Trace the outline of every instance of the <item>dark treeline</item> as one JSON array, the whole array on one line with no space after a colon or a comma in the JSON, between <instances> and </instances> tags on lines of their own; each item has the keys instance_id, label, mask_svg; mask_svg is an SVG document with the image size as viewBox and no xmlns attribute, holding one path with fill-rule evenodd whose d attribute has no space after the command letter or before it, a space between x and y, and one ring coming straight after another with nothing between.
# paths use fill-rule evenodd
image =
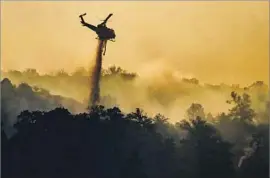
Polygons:
<instances>
[{"instance_id":1,"label":"dark treeline","mask_svg":"<svg viewBox=\"0 0 270 178\"><path fill-rule=\"evenodd\" d=\"M268 123L255 123L257 117L269 118L268 110L258 115L251 107L250 96L246 94L240 95L232 91L231 100L227 101L231 106L229 111L209 120L210 115L206 116L202 105L194 102L186 111L187 119L179 118L179 122L172 124L168 122L168 118L160 114L153 117L148 116L143 110L138 109L130 113L124 113L118 107L108 108L101 106L93 107L87 113L72 114L66 109L61 107L48 111L24 111L19 114L15 126L17 133L8 140L3 129L4 125L2 121L2 178L17 178L42 177L51 178L68 177L107 178L226 178L267 178L269 165L269 149L268 145L269 135Z\"/></svg>"},{"instance_id":2,"label":"dark treeline","mask_svg":"<svg viewBox=\"0 0 270 178\"><path fill-rule=\"evenodd\" d=\"M74 72L70 73L68 73L63 69L53 72L49 74L40 74L36 69L32 69L30 68L23 71L14 70L10 70L6 72L2 71L1 72L2 76L9 78L13 81L23 81L27 83L33 83L41 81L43 83L49 84L53 86L54 85L60 85L59 80L60 78L64 84L66 79L67 80L71 83L77 83L75 84L84 83L88 83L89 77L91 72L82 67L78 67ZM127 81L128 80L132 80L136 78L138 74L128 72L120 67L112 66L107 69L102 69L101 72L101 76L104 81L113 77L119 77Z\"/></svg>"},{"instance_id":3,"label":"dark treeline","mask_svg":"<svg viewBox=\"0 0 270 178\"><path fill-rule=\"evenodd\" d=\"M55 77L59 76L66 77L70 76L68 77L80 76L78 77L85 76L89 76L90 72L83 67L78 67L75 71L69 74L63 69L60 70L50 74L45 74L43 75L39 73L38 72L36 69L29 68L23 71L14 70L10 70L7 72L1 71L3 75L11 75L19 77L23 76L40 77L46 77L50 76ZM108 77L112 75L122 75L120 76L132 79L130 78L134 78L138 75L137 74L128 72L120 67L112 66L107 69L102 69L101 74L104 77Z\"/></svg>"}]
</instances>

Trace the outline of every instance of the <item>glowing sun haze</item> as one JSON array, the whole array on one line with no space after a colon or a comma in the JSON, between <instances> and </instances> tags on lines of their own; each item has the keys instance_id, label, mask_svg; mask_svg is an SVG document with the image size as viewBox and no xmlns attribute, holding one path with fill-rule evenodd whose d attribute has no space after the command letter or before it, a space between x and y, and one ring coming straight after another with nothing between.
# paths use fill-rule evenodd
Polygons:
<instances>
[{"instance_id":1,"label":"glowing sun haze","mask_svg":"<svg viewBox=\"0 0 270 178\"><path fill-rule=\"evenodd\" d=\"M106 55L104 59L104 68L115 64L129 71L136 72L144 76L158 75L162 71L176 72L184 76L193 76L204 82L215 83L237 83L246 85L258 80L262 80L268 83L268 75L269 21L268 17L269 9L267 1L260 2L150 2L54 2L1 2L1 55L2 69L7 70L11 69L22 70L26 68L34 68L43 73L64 68L68 73L81 66L88 66L93 57L97 42L95 33L80 25L79 15L86 12L85 20L89 23L96 25L110 13L114 13L107 26L116 30L116 43L108 42Z\"/></svg>"}]
</instances>

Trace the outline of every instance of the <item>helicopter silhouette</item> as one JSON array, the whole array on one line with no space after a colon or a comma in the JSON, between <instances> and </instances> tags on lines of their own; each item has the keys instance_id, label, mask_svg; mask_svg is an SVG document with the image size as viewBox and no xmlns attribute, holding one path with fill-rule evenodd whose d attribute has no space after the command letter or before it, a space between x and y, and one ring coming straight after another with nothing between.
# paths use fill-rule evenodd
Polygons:
<instances>
[{"instance_id":1,"label":"helicopter silhouette","mask_svg":"<svg viewBox=\"0 0 270 178\"><path fill-rule=\"evenodd\" d=\"M96 26L90 24L85 22L83 18L86 14L86 13L80 15L82 25L87 27L94 31L99 36L96 38L104 42L104 51L103 55L105 55L107 42L108 40L114 42L116 41L114 40L116 36L114 30L107 27L106 24L109 19L113 14L112 13L108 15L106 19L101 23Z\"/></svg>"}]
</instances>

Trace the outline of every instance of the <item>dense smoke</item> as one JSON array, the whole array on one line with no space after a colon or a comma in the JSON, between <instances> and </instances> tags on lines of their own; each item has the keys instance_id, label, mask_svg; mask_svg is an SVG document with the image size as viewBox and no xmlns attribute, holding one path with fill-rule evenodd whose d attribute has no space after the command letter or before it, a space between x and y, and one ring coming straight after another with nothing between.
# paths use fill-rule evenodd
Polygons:
<instances>
[{"instance_id":1,"label":"dense smoke","mask_svg":"<svg viewBox=\"0 0 270 178\"><path fill-rule=\"evenodd\" d=\"M97 46L95 58L95 62L93 67L91 71L90 80L91 80L90 91L89 103L89 107L93 106L99 103L100 101L100 81L102 65L102 51L104 43L104 41L100 40L98 40L98 44Z\"/></svg>"},{"instance_id":2,"label":"dense smoke","mask_svg":"<svg viewBox=\"0 0 270 178\"><path fill-rule=\"evenodd\" d=\"M229 109L229 105L225 101L229 99L231 91L235 91L240 94L244 92L251 96L252 104L252 108L259 113L263 113L266 108L265 104L268 100L268 86L262 82L258 81L250 85L245 87L237 85L225 84L209 84L203 83L195 78L184 78L175 74L173 71L160 71L150 78L144 78L133 73L130 73L118 67L113 66L107 69L101 69L100 85L101 91L99 91L97 80L92 81L97 85L90 84L92 86L92 95L99 92L103 105L113 106L118 105L126 112L133 111L135 107L143 108L147 113L152 115L158 113L164 114L169 118L171 122L176 122L184 118L186 109L193 103L199 103L203 105L206 115L210 113L215 116ZM11 71L2 73L2 76L7 77L12 80L13 83L18 84L25 82L32 86L35 85L48 90L54 94L72 98L78 101L85 103L85 109L93 100L89 101L89 72L83 68L80 68L71 74L61 71L54 74L49 74L41 75L35 69L30 69L22 72L18 71ZM94 95L96 100L98 95ZM137 96L131 98L129 96ZM260 119L265 117L258 117Z\"/></svg>"}]
</instances>

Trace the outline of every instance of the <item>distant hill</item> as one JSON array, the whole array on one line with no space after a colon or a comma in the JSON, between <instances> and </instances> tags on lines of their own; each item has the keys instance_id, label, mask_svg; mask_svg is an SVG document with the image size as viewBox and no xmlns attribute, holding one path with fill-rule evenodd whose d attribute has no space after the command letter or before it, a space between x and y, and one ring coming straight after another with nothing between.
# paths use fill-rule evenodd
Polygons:
<instances>
[{"instance_id":1,"label":"distant hill","mask_svg":"<svg viewBox=\"0 0 270 178\"><path fill-rule=\"evenodd\" d=\"M11 81L7 78L4 78L1 82L1 93L2 91L1 100L1 118L6 124L10 128L16 120L17 116L20 112L24 110L35 111L35 110L48 111L53 109L57 107L63 107L68 108L72 112L76 113L84 111L85 105L75 100L70 98L66 98L58 95L53 95L47 90L37 87L32 87L25 83L22 83L17 86L13 85ZM8 133L14 132L10 130L6 132Z\"/></svg>"}]
</instances>

